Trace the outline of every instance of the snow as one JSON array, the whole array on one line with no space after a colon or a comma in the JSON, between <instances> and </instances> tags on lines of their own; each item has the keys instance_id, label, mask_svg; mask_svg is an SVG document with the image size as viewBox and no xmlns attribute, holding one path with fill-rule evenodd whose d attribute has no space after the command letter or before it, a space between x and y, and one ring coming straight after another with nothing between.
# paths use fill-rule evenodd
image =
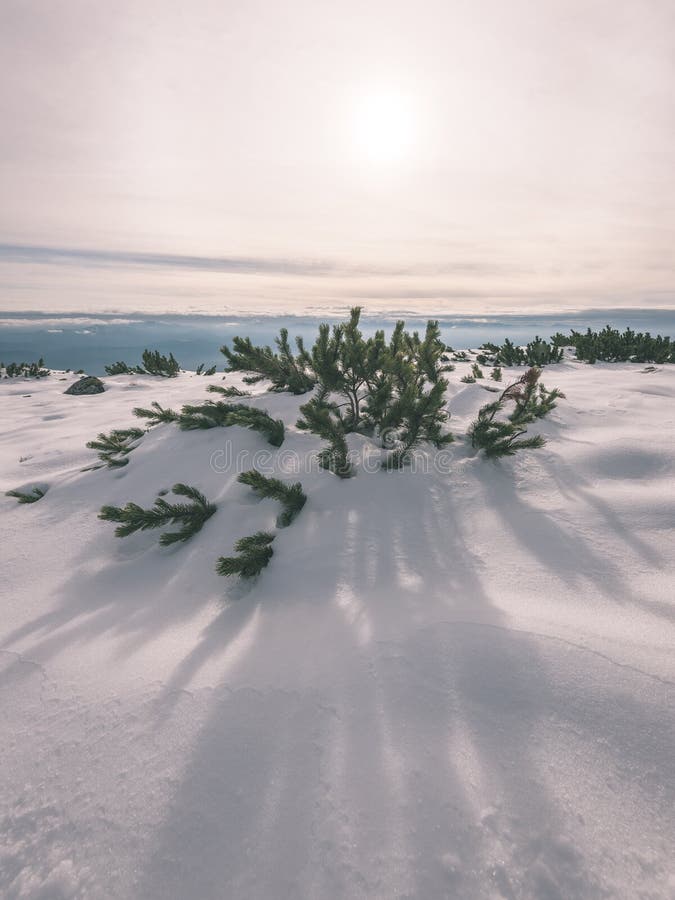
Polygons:
<instances>
[{"instance_id":1,"label":"snow","mask_svg":"<svg viewBox=\"0 0 675 900\"><path fill-rule=\"evenodd\" d=\"M569 360L545 369L542 381L567 393L553 414L530 428L549 437L546 447L495 463L475 456L460 439L440 459L421 458L414 471L381 473L366 455L346 482L307 463L321 442L293 427L303 398L255 389L252 401L289 424L285 444L276 452L256 433L234 428L188 433L163 424L147 433L122 470L81 471L97 459L84 445L99 432L138 424L130 409L156 400L171 407L206 400L205 386L223 378L108 376L101 396L64 396L73 374L0 382L0 482L3 525L0 640L0 895L9 898L463 898L675 898L675 604L673 600L675 501L675 368L623 364L590 366ZM198 486L219 510L187 544L161 549L152 530L119 540L97 514L102 504L151 501L178 480ZM213 568L239 537L273 527L279 507L236 482L237 469L256 465L303 485L309 501L295 522L277 534L272 562L254 584L219 578ZM461 437L480 405L492 399L482 383L461 384L469 364L458 364L449 391L452 430ZM49 488L43 500L22 506L3 492L38 484ZM368 450L368 441L352 435L351 449ZM519 371L504 369L504 384Z\"/></svg>"}]
</instances>

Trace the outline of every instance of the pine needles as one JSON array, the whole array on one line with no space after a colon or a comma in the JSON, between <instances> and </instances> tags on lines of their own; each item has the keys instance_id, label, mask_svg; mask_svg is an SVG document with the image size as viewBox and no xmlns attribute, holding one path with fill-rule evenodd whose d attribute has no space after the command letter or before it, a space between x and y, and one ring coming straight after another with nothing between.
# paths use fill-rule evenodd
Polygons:
<instances>
[{"instance_id":1,"label":"pine needles","mask_svg":"<svg viewBox=\"0 0 675 900\"><path fill-rule=\"evenodd\" d=\"M187 540L199 532L205 523L216 511L216 505L208 502L204 495L195 487L179 483L173 486L172 491L176 496L184 497L191 502L177 503L170 503L161 496L157 497L153 506L149 509L145 509L130 501L123 507L103 506L99 514L99 519L120 523L115 530L116 537L126 537L140 530L147 530L172 525L180 525L179 531L165 531L160 537L159 544L165 546Z\"/></svg>"},{"instance_id":2,"label":"pine needles","mask_svg":"<svg viewBox=\"0 0 675 900\"><path fill-rule=\"evenodd\" d=\"M128 465L128 454L138 446L138 442L145 432L138 428L112 430L108 435L100 433L96 440L89 441L86 445L89 449L98 450L99 460L109 468L118 468Z\"/></svg>"},{"instance_id":3,"label":"pine needles","mask_svg":"<svg viewBox=\"0 0 675 900\"><path fill-rule=\"evenodd\" d=\"M320 467L329 470L341 478L348 478L352 474L351 465L348 458L348 449L346 441L344 424L334 404L326 402L326 390L321 390L318 395L299 408L303 417L297 421L297 427L302 430L310 430L328 442L328 446L322 449L317 456Z\"/></svg>"},{"instance_id":4,"label":"pine needles","mask_svg":"<svg viewBox=\"0 0 675 900\"><path fill-rule=\"evenodd\" d=\"M289 525L305 505L307 498L302 489L302 485L298 482L291 484L287 484L275 478L266 477L257 470L250 470L240 474L237 480L241 483L250 486L260 498L269 498L279 501L283 508L277 520L278 527L285 527Z\"/></svg>"},{"instance_id":5,"label":"pine needles","mask_svg":"<svg viewBox=\"0 0 675 900\"><path fill-rule=\"evenodd\" d=\"M259 531L252 535L239 539L235 545L235 550L238 555L231 557L220 557L217 562L216 567L217 574L224 576L238 575L244 578L251 578L256 576L267 566L273 555L272 543L275 537L272 533Z\"/></svg>"},{"instance_id":6,"label":"pine needles","mask_svg":"<svg viewBox=\"0 0 675 900\"><path fill-rule=\"evenodd\" d=\"M136 416L148 419L149 425L177 422L182 430L201 430L236 425L257 431L264 435L272 446L279 447L284 442L285 430L283 421L279 419L275 420L265 411L247 405L208 400L201 404L189 404L183 406L179 414L170 409L163 409L158 402L153 402L150 409L136 407L133 411Z\"/></svg>"},{"instance_id":7,"label":"pine needles","mask_svg":"<svg viewBox=\"0 0 675 900\"><path fill-rule=\"evenodd\" d=\"M107 375L130 374L144 374L163 377L176 377L180 371L180 365L171 352L168 356L161 354L157 350L153 351L145 349L142 355L142 365L130 366L121 360L104 367Z\"/></svg>"},{"instance_id":8,"label":"pine needles","mask_svg":"<svg viewBox=\"0 0 675 900\"><path fill-rule=\"evenodd\" d=\"M505 388L498 400L484 406L479 410L478 417L472 424L468 433L473 448L484 450L486 457L491 458L514 455L518 450L541 448L547 441L540 435L523 438L527 431L526 425L536 419L542 418L555 408L557 399L565 397L563 393L557 389L549 391L539 381L541 370L534 367L529 369L515 382ZM509 401L515 404L513 412L505 419L496 418Z\"/></svg>"},{"instance_id":9,"label":"pine needles","mask_svg":"<svg viewBox=\"0 0 675 900\"><path fill-rule=\"evenodd\" d=\"M140 418L147 418L149 427L162 423L168 423L177 422L180 415L170 408L164 409L157 401L152 401L150 409L146 408L133 408L133 414Z\"/></svg>"},{"instance_id":10,"label":"pine needles","mask_svg":"<svg viewBox=\"0 0 675 900\"><path fill-rule=\"evenodd\" d=\"M496 414L502 410L504 405L503 401L499 400L484 406L479 410L478 417L472 424L469 430L472 447L484 450L486 458L494 458L514 455L518 450L540 448L545 444L545 439L540 435L527 438L521 438L526 432L527 428L520 428L510 421L499 420L495 418Z\"/></svg>"},{"instance_id":11,"label":"pine needles","mask_svg":"<svg viewBox=\"0 0 675 900\"><path fill-rule=\"evenodd\" d=\"M200 405L188 405L184 406L178 419L179 424L182 430L206 429L217 427L235 425L257 431L265 437L271 445L277 447L281 446L284 440L285 430L283 421L274 419L265 411L243 404L231 404L220 401L207 401Z\"/></svg>"},{"instance_id":12,"label":"pine needles","mask_svg":"<svg viewBox=\"0 0 675 900\"><path fill-rule=\"evenodd\" d=\"M234 337L232 351L226 345L220 349L229 362L228 371L242 371L254 373L245 377L245 382L251 384L264 379L269 379L272 383L272 390L279 391L287 390L295 394L301 394L311 390L317 381L309 369L310 358L305 349L301 338L296 338L297 356L293 354L288 339L288 331L283 327L275 341L279 352L275 353L270 346L258 347L254 346L249 338Z\"/></svg>"},{"instance_id":13,"label":"pine needles","mask_svg":"<svg viewBox=\"0 0 675 900\"><path fill-rule=\"evenodd\" d=\"M234 386L223 387L219 385L209 384L206 389L208 392L217 393L227 398L236 397L241 397L250 396L250 392L243 391Z\"/></svg>"},{"instance_id":14,"label":"pine needles","mask_svg":"<svg viewBox=\"0 0 675 900\"><path fill-rule=\"evenodd\" d=\"M447 387L447 381L440 377L432 386L430 391L425 391L420 384L414 381L409 384L396 402L401 408L395 412L394 419L400 421L401 425L399 444L389 455L384 464L385 469L399 469L409 460L412 450L424 440L439 449L453 442L454 438L451 433L443 433L442 426L449 417L443 408L445 391Z\"/></svg>"},{"instance_id":15,"label":"pine needles","mask_svg":"<svg viewBox=\"0 0 675 900\"><path fill-rule=\"evenodd\" d=\"M16 498L19 504L29 504L34 503L43 498L46 493L46 489L39 486L34 486L26 491L17 489L11 490L6 492L6 496Z\"/></svg>"}]
</instances>

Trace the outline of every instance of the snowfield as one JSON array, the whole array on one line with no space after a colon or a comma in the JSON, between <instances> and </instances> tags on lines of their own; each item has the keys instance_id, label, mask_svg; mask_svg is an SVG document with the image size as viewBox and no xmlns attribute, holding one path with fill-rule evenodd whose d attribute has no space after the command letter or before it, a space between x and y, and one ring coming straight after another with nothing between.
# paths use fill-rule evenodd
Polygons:
<instances>
[{"instance_id":1,"label":"snowfield","mask_svg":"<svg viewBox=\"0 0 675 900\"><path fill-rule=\"evenodd\" d=\"M355 477L344 481L310 463L320 439L294 428L304 397L267 393L257 384L252 401L289 426L283 447L274 451L258 433L233 427L191 433L163 424L151 429L120 470L81 471L98 460L84 445L101 431L141 424L130 411L154 400L174 408L207 399L206 384L242 385L239 376L107 377L105 394L79 397L62 394L76 376L57 373L42 381L1 380L0 495L2 558L0 637L0 895L4 898L125 898L270 900L392 898L486 899L675 898L675 367L569 362L546 367L541 380L567 394L551 415L529 429L550 439L546 447L495 463L474 455L462 437L493 382L460 383L468 363L449 375L450 428L458 438L440 457L421 455L415 471L383 473L371 465L369 441L352 435L349 446L363 455ZM158 492L180 481L197 486L219 509L192 541L160 548L154 530L121 539L96 515L103 504L152 503ZM309 499L294 524L277 533L272 561L255 583L216 576L214 564L242 536L274 527L279 504L258 500L235 476L255 464L285 480L300 480ZM35 485L48 486L43 500L22 506L3 492ZM504 369L504 385L524 370Z\"/></svg>"}]
</instances>

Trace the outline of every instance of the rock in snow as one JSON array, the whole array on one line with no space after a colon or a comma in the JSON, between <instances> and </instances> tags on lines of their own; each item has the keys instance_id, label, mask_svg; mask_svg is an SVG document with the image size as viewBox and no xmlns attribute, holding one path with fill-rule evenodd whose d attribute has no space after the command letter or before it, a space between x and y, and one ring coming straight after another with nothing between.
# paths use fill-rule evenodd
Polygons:
<instances>
[{"instance_id":1,"label":"rock in snow","mask_svg":"<svg viewBox=\"0 0 675 900\"><path fill-rule=\"evenodd\" d=\"M70 386L64 393L71 395L89 395L103 393L105 389L103 382L95 376L84 376Z\"/></svg>"}]
</instances>

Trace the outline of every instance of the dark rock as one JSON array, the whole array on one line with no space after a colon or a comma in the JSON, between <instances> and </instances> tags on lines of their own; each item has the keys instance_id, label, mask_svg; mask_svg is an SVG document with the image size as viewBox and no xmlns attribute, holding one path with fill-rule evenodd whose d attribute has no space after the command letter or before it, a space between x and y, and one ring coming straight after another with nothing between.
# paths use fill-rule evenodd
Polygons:
<instances>
[{"instance_id":1,"label":"dark rock","mask_svg":"<svg viewBox=\"0 0 675 900\"><path fill-rule=\"evenodd\" d=\"M103 382L98 378L94 376L85 376L72 384L64 393L72 395L88 395L101 393L105 390Z\"/></svg>"}]
</instances>

